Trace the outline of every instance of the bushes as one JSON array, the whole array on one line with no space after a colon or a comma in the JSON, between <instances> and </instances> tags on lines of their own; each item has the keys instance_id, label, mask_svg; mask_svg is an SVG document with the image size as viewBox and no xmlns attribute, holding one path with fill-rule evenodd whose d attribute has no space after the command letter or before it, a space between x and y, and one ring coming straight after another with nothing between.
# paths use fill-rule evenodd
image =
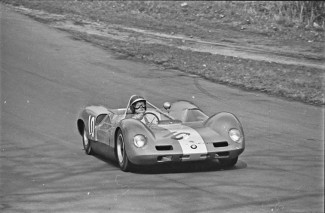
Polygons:
<instances>
[{"instance_id":1,"label":"bushes","mask_svg":"<svg viewBox=\"0 0 325 213\"><path fill-rule=\"evenodd\" d=\"M296 3L299 10L299 17L300 21L304 22L313 23L315 22L322 25L324 28L325 18L325 2L323 1L297 1Z\"/></svg>"},{"instance_id":2,"label":"bushes","mask_svg":"<svg viewBox=\"0 0 325 213\"><path fill-rule=\"evenodd\" d=\"M303 24L311 27L315 22L319 28L325 28L325 1L271 1L269 2L255 2L253 3L257 11L263 13L271 18L275 19L278 24L286 24L289 22L294 22L301 25Z\"/></svg>"}]
</instances>

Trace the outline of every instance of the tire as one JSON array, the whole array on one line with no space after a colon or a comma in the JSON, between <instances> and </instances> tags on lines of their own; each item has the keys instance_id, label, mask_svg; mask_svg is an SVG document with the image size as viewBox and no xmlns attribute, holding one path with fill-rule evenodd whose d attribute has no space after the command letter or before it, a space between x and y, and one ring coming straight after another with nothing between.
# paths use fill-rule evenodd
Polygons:
<instances>
[{"instance_id":1,"label":"tire","mask_svg":"<svg viewBox=\"0 0 325 213\"><path fill-rule=\"evenodd\" d=\"M131 171L133 166L131 162L129 160L126 151L124 138L121 130L120 129L117 135L116 144L116 155L119 166L122 171L126 172Z\"/></svg>"},{"instance_id":2,"label":"tire","mask_svg":"<svg viewBox=\"0 0 325 213\"><path fill-rule=\"evenodd\" d=\"M88 139L86 129L84 129L82 137L83 146L86 154L89 155L93 154L93 152L91 146L91 141Z\"/></svg>"},{"instance_id":3,"label":"tire","mask_svg":"<svg viewBox=\"0 0 325 213\"><path fill-rule=\"evenodd\" d=\"M220 165L224 168L233 168L237 162L238 161L238 157L234 158L228 159L219 159Z\"/></svg>"}]
</instances>

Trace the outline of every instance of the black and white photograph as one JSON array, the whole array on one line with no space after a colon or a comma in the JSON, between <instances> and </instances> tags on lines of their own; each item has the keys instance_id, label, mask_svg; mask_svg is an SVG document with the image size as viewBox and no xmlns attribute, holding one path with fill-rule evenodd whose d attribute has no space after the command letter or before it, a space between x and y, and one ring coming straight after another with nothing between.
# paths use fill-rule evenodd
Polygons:
<instances>
[{"instance_id":1,"label":"black and white photograph","mask_svg":"<svg viewBox=\"0 0 325 213\"><path fill-rule=\"evenodd\" d=\"M179 1L71 0L0 0L0 212L7 213L25 212L96 213L106 212L119 213L148 213L157 212L180 213L323 213L324 207L325 25L325 1Z\"/></svg>"}]
</instances>

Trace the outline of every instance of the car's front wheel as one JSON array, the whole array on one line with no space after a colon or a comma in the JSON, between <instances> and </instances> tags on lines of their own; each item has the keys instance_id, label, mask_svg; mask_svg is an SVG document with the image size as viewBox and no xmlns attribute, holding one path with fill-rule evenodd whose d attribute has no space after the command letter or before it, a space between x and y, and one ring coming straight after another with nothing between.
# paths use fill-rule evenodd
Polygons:
<instances>
[{"instance_id":1,"label":"car's front wheel","mask_svg":"<svg viewBox=\"0 0 325 213\"><path fill-rule=\"evenodd\" d=\"M234 167L238 160L238 157L234 158L228 159L219 159L219 161L220 163L223 168L230 168Z\"/></svg>"},{"instance_id":2,"label":"car's front wheel","mask_svg":"<svg viewBox=\"0 0 325 213\"><path fill-rule=\"evenodd\" d=\"M131 170L132 168L132 164L129 160L126 152L126 148L124 138L121 130L120 129L117 135L116 148L116 154L119 166L121 170L126 172Z\"/></svg>"},{"instance_id":3,"label":"car's front wheel","mask_svg":"<svg viewBox=\"0 0 325 213\"><path fill-rule=\"evenodd\" d=\"M83 146L86 154L89 155L90 155L94 152L92 152L90 141L91 142L88 138L87 136L87 132L86 129L84 129L82 137Z\"/></svg>"}]
</instances>

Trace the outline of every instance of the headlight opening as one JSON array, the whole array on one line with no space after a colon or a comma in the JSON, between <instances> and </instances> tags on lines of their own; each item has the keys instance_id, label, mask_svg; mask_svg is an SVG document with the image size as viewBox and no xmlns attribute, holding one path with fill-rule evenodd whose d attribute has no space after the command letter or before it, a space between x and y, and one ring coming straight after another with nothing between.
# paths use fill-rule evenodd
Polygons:
<instances>
[{"instance_id":1,"label":"headlight opening","mask_svg":"<svg viewBox=\"0 0 325 213\"><path fill-rule=\"evenodd\" d=\"M241 133L238 129L232 128L234 129L230 129L228 133L230 138L235 142L240 143L242 142L242 138L243 138Z\"/></svg>"},{"instance_id":2,"label":"headlight opening","mask_svg":"<svg viewBox=\"0 0 325 213\"><path fill-rule=\"evenodd\" d=\"M134 143L135 146L139 148L140 148L144 147L147 143L147 139L144 135L138 134L139 135L135 135L133 139Z\"/></svg>"}]
</instances>

